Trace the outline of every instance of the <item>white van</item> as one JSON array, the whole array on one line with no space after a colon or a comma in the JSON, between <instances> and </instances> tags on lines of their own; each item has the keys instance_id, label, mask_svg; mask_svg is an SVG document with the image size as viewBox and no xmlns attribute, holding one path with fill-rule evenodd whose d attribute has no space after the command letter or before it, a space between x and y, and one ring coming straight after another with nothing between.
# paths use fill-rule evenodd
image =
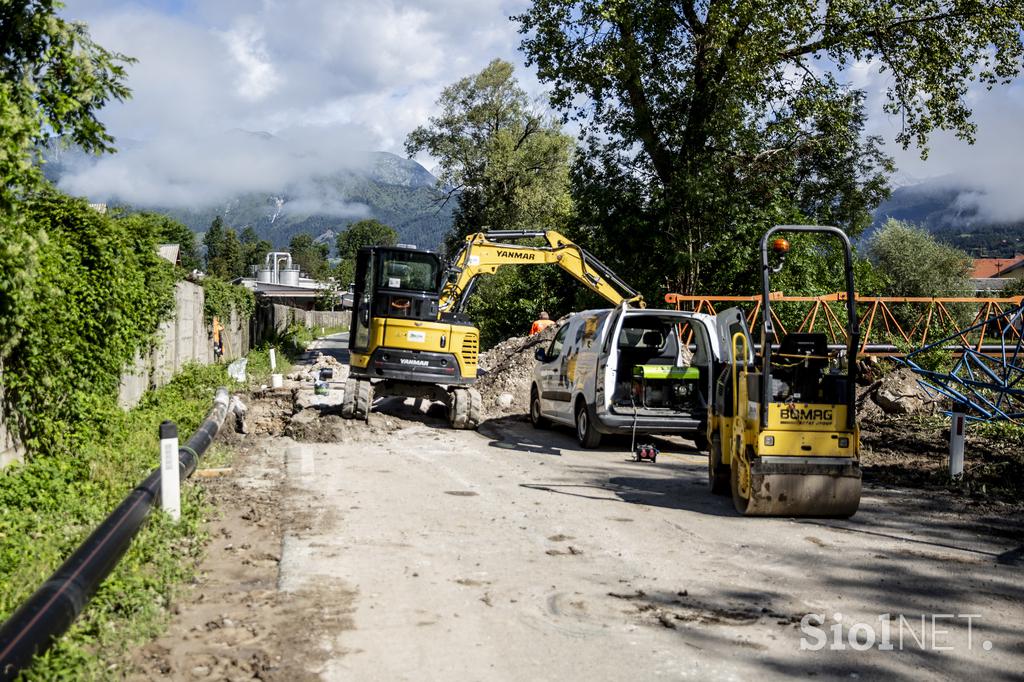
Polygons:
<instances>
[{"instance_id":1,"label":"white van","mask_svg":"<svg viewBox=\"0 0 1024 682\"><path fill-rule=\"evenodd\" d=\"M630 308L624 304L614 309L589 310L573 315L558 331L549 346L539 349L531 388L530 417L534 426L541 429L553 423L574 426L581 446L588 448L598 447L603 434L631 433L635 426L636 434L683 434L696 440L698 447L705 450L708 407L712 394L712 375L720 352L715 317L694 312Z\"/></svg>"}]
</instances>

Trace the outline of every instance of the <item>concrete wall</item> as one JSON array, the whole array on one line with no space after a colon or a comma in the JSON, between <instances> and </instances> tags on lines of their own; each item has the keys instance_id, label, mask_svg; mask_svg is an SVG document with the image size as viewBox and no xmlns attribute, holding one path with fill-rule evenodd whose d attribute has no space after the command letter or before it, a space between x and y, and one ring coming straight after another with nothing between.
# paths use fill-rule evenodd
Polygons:
<instances>
[{"instance_id":1,"label":"concrete wall","mask_svg":"<svg viewBox=\"0 0 1024 682\"><path fill-rule=\"evenodd\" d=\"M351 311L309 311L278 304L264 303L258 307L253 325L253 337L255 343L271 340L274 336L282 334L292 325L299 325L307 328L324 327L349 326L351 319Z\"/></svg>"},{"instance_id":2,"label":"concrete wall","mask_svg":"<svg viewBox=\"0 0 1024 682\"><path fill-rule=\"evenodd\" d=\"M119 404L126 409L135 406L147 390L165 385L188 363L210 364L215 361L212 325L206 323L204 317L204 292L201 286L188 282L180 282L176 285L174 317L161 324L157 343L148 355L137 354L134 362L122 375L118 399ZM225 328L221 331L224 361L230 361L247 353L250 347L249 320L242 318L233 310L229 320L220 320Z\"/></svg>"},{"instance_id":3,"label":"concrete wall","mask_svg":"<svg viewBox=\"0 0 1024 682\"><path fill-rule=\"evenodd\" d=\"M161 324L155 345L147 352L137 352L134 361L122 374L118 396L119 403L125 410L137 405L147 390L165 385L188 363L211 364L214 360L212 326L206 323L204 317L204 293L201 286L188 282L179 282L175 288L175 316ZM348 326L351 315L350 311L307 311L280 305L263 304L258 308L256 319L250 321L233 310L229 320L222 320L223 361L230 361L248 353L253 343L269 339L295 324L311 327ZM0 414L0 468L23 458L23 453L10 436ZM2 367L0 367L0 400L2 400Z\"/></svg>"}]
</instances>

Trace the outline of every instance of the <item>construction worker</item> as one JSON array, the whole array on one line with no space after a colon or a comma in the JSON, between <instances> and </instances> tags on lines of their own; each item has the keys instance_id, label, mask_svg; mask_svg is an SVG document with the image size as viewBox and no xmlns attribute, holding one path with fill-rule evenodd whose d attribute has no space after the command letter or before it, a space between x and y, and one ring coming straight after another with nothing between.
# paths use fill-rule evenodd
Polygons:
<instances>
[{"instance_id":1,"label":"construction worker","mask_svg":"<svg viewBox=\"0 0 1024 682\"><path fill-rule=\"evenodd\" d=\"M548 313L545 311L541 311L537 320L533 322L529 335L533 335L539 333L554 323L550 318Z\"/></svg>"}]
</instances>

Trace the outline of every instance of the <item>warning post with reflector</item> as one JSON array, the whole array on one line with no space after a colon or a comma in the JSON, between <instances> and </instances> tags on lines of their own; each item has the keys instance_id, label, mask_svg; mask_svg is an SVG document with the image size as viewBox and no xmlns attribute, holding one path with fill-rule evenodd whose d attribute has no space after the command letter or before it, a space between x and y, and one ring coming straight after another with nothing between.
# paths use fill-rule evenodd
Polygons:
<instances>
[{"instance_id":1,"label":"warning post with reflector","mask_svg":"<svg viewBox=\"0 0 1024 682\"><path fill-rule=\"evenodd\" d=\"M965 438L966 418L964 412L960 411L955 411L951 414L950 433L949 456L949 469L951 477L956 478L962 476L964 468L964 444Z\"/></svg>"},{"instance_id":2,"label":"warning post with reflector","mask_svg":"<svg viewBox=\"0 0 1024 682\"><path fill-rule=\"evenodd\" d=\"M178 433L176 424L171 421L163 421L159 428L161 460L161 505L163 510L176 522L180 520L180 481Z\"/></svg>"}]
</instances>

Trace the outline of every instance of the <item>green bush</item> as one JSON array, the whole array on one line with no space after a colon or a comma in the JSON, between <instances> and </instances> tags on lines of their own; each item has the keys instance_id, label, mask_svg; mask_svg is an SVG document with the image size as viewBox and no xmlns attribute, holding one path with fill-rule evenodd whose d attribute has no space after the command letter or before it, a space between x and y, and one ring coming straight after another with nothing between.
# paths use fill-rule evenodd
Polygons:
<instances>
[{"instance_id":1,"label":"green bush","mask_svg":"<svg viewBox=\"0 0 1024 682\"><path fill-rule=\"evenodd\" d=\"M242 318L251 318L255 311L255 297L253 293L243 286L231 284L221 279L211 276L205 276L201 283L204 290L204 315L207 322L212 322L214 317L218 317L222 323L226 323L230 316L233 307Z\"/></svg>"},{"instance_id":2,"label":"green bush","mask_svg":"<svg viewBox=\"0 0 1024 682\"><path fill-rule=\"evenodd\" d=\"M105 398L116 395L122 369L138 352L150 348L160 321L173 312L175 274L173 266L156 255L156 236L150 229L132 229L127 222L112 220L90 208L87 203L48 189L32 197L26 207L26 219L48 237L38 253L39 263L33 279L33 294L26 307L26 323L18 340L3 359L4 405L9 424L32 454L72 453L77 445L73 438L78 422L91 423L110 417L101 407Z\"/></svg>"},{"instance_id":3,"label":"green bush","mask_svg":"<svg viewBox=\"0 0 1024 682\"><path fill-rule=\"evenodd\" d=\"M93 410L94 422L77 424L75 456L34 458L0 472L0 575L0 619L6 619L66 558L148 473L159 464L158 426L163 419L175 420L184 441L198 426L212 404L215 388L227 380L222 366L189 366L167 386L147 395L136 409L124 414L112 399L97 402ZM72 628L45 656L38 658L24 676L28 679L85 679L123 676L116 666L126 658L131 647L157 635L167 618L166 609L179 585L190 579L205 540L202 529L204 518L202 488L185 483L182 489L182 520L174 525L159 510L153 513L125 555Z\"/></svg>"}]
</instances>

